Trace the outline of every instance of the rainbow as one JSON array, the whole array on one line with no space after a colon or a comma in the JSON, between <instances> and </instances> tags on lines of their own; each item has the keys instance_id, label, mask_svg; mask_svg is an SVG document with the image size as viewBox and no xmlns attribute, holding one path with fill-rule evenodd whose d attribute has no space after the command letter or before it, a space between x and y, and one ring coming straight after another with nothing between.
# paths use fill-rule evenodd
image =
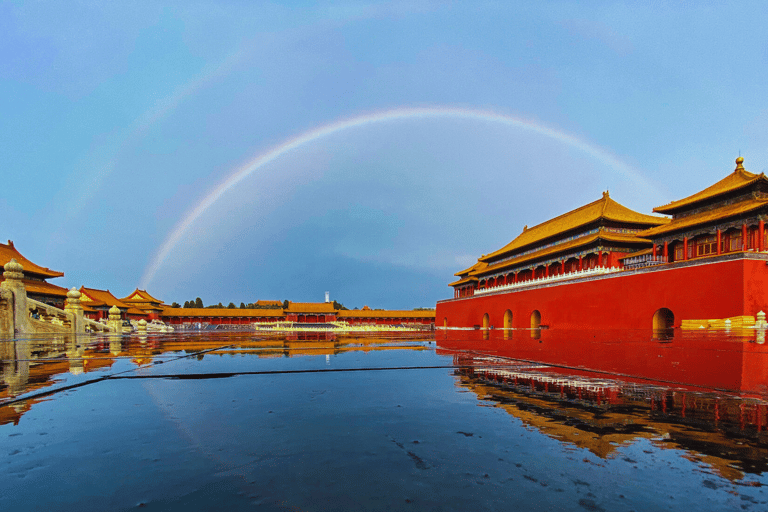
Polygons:
<instances>
[{"instance_id":1,"label":"rainbow","mask_svg":"<svg viewBox=\"0 0 768 512\"><path fill-rule=\"evenodd\" d=\"M385 122L400 120L443 118L476 120L493 122L521 129L547 137L584 152L604 164L622 173L625 177L647 189L648 185L640 174L608 152L567 133L554 129L533 121L501 114L491 111L455 107L435 106L433 107L421 107L399 108L360 115L342 119L314 128L284 142L255 157L233 172L220 184L207 195L190 211L177 224L157 251L154 258L145 269L140 286L145 290L152 281L163 263L177 244L195 222L200 217L229 190L256 171L288 153L306 144L343 131Z\"/></svg>"}]
</instances>

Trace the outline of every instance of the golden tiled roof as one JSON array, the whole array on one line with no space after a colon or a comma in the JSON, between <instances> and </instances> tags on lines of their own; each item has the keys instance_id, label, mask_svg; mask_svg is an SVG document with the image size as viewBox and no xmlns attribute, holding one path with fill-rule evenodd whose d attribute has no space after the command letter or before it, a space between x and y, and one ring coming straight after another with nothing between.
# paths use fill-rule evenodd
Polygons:
<instances>
[{"instance_id":1,"label":"golden tiled roof","mask_svg":"<svg viewBox=\"0 0 768 512\"><path fill-rule=\"evenodd\" d=\"M8 244L4 244L0 243L0 267L4 267L12 259L14 259L23 266L23 272L26 273L36 274L50 278L55 277L60 277L64 275L64 273L51 270L51 269L37 265L26 258L18 252L11 240L8 240Z\"/></svg>"},{"instance_id":2,"label":"golden tiled roof","mask_svg":"<svg viewBox=\"0 0 768 512\"><path fill-rule=\"evenodd\" d=\"M284 310L287 313L334 313L336 310L332 302L308 303L288 302L288 308Z\"/></svg>"},{"instance_id":3,"label":"golden tiled roof","mask_svg":"<svg viewBox=\"0 0 768 512\"><path fill-rule=\"evenodd\" d=\"M639 224L651 226L656 226L669 222L669 219L650 215L641 214L623 206L610 198L608 192L604 192L602 198L598 200L547 221L531 228L526 227L520 235L504 247L479 259L486 262L510 252L530 246L557 235L602 219L633 224Z\"/></svg>"},{"instance_id":4,"label":"golden tiled roof","mask_svg":"<svg viewBox=\"0 0 768 512\"><path fill-rule=\"evenodd\" d=\"M66 298L67 289L53 284L42 281L27 279L21 279L27 292L33 294L57 296L59 297ZM0 277L0 282L2 282L4 278Z\"/></svg>"},{"instance_id":5,"label":"golden tiled roof","mask_svg":"<svg viewBox=\"0 0 768 512\"><path fill-rule=\"evenodd\" d=\"M558 253L572 250L576 248L590 244L599 239L611 242L628 243L644 243L651 244L650 240L636 236L632 234L611 233L601 229L596 233L580 237L573 240L514 258L510 260L491 265L481 272L484 274L515 266L528 261L539 258L553 255ZM475 273L475 275L480 275L480 273Z\"/></svg>"},{"instance_id":6,"label":"golden tiled roof","mask_svg":"<svg viewBox=\"0 0 768 512\"><path fill-rule=\"evenodd\" d=\"M654 212L666 214L670 214L682 208L691 206L699 202L713 198L720 195L746 187L760 180L768 180L763 173L758 175L746 171L743 166L743 158L739 156L736 160L737 167L735 171L711 186L697 193L680 200L674 201L668 204L654 208Z\"/></svg>"},{"instance_id":7,"label":"golden tiled roof","mask_svg":"<svg viewBox=\"0 0 768 512\"><path fill-rule=\"evenodd\" d=\"M125 309L132 307L118 299L108 290L103 290L87 288L82 285L80 289L81 295L81 302L87 302L90 306L99 305L104 305L111 306L116 305L118 308Z\"/></svg>"},{"instance_id":8,"label":"golden tiled roof","mask_svg":"<svg viewBox=\"0 0 768 512\"><path fill-rule=\"evenodd\" d=\"M141 290L137 288L137 289L126 297L119 300L129 302L153 302L159 304L163 302L157 299L152 296L145 290Z\"/></svg>"},{"instance_id":9,"label":"golden tiled roof","mask_svg":"<svg viewBox=\"0 0 768 512\"><path fill-rule=\"evenodd\" d=\"M619 259L623 260L631 258L648 254L652 254L653 250L653 248L649 248L627 254Z\"/></svg>"},{"instance_id":10,"label":"golden tiled roof","mask_svg":"<svg viewBox=\"0 0 768 512\"><path fill-rule=\"evenodd\" d=\"M281 301L277 300L257 300L256 305L261 307L272 306L279 308L281 308L283 303Z\"/></svg>"},{"instance_id":11,"label":"golden tiled roof","mask_svg":"<svg viewBox=\"0 0 768 512\"><path fill-rule=\"evenodd\" d=\"M466 276L459 280L449 284L448 286L456 286L467 283L478 281L478 278L474 276Z\"/></svg>"},{"instance_id":12,"label":"golden tiled roof","mask_svg":"<svg viewBox=\"0 0 768 512\"><path fill-rule=\"evenodd\" d=\"M487 263L486 263L482 261L479 261L470 267L454 274L456 276L464 276L468 274L473 271L480 270L483 268L487 267ZM485 257L485 255L482 256Z\"/></svg>"},{"instance_id":13,"label":"golden tiled roof","mask_svg":"<svg viewBox=\"0 0 768 512\"><path fill-rule=\"evenodd\" d=\"M345 318L430 318L435 318L435 310L420 310L416 311L412 310L343 310L338 312L338 317L341 321Z\"/></svg>"},{"instance_id":14,"label":"golden tiled roof","mask_svg":"<svg viewBox=\"0 0 768 512\"><path fill-rule=\"evenodd\" d=\"M665 225L652 228L638 234L644 237L651 237L680 230L707 223L725 219L737 215L755 210L768 205L768 199L752 199L724 206L700 213L691 215L676 219Z\"/></svg>"},{"instance_id":15,"label":"golden tiled roof","mask_svg":"<svg viewBox=\"0 0 768 512\"><path fill-rule=\"evenodd\" d=\"M162 310L161 316L170 317L270 317L283 317L283 309L260 309L218 308L175 308L167 307Z\"/></svg>"}]
</instances>

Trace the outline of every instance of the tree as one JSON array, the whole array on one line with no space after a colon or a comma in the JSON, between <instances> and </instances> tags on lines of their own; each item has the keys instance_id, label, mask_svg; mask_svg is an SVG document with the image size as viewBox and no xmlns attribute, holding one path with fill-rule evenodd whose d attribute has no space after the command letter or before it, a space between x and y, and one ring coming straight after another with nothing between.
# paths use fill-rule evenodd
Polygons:
<instances>
[{"instance_id":1,"label":"tree","mask_svg":"<svg viewBox=\"0 0 768 512\"><path fill-rule=\"evenodd\" d=\"M241 309L246 309L246 306L242 301L239 307Z\"/></svg>"},{"instance_id":2,"label":"tree","mask_svg":"<svg viewBox=\"0 0 768 512\"><path fill-rule=\"evenodd\" d=\"M178 308L182 307L176 302L173 302L171 306L173 308Z\"/></svg>"},{"instance_id":3,"label":"tree","mask_svg":"<svg viewBox=\"0 0 768 512\"><path fill-rule=\"evenodd\" d=\"M287 309L289 306L289 302L286 298L286 300L284 300L283 305L283 309Z\"/></svg>"},{"instance_id":4,"label":"tree","mask_svg":"<svg viewBox=\"0 0 768 512\"><path fill-rule=\"evenodd\" d=\"M202 299L199 297L197 297L195 301L195 307L198 308L202 308L204 307Z\"/></svg>"},{"instance_id":5,"label":"tree","mask_svg":"<svg viewBox=\"0 0 768 512\"><path fill-rule=\"evenodd\" d=\"M339 310L349 310L343 305L335 300L334 299L333 304L334 309Z\"/></svg>"},{"instance_id":6,"label":"tree","mask_svg":"<svg viewBox=\"0 0 768 512\"><path fill-rule=\"evenodd\" d=\"M232 302L231 301L227 307L229 309L235 309L236 307L234 303Z\"/></svg>"},{"instance_id":7,"label":"tree","mask_svg":"<svg viewBox=\"0 0 768 512\"><path fill-rule=\"evenodd\" d=\"M186 308L190 308L191 306L189 301L185 301L184 306L182 307Z\"/></svg>"}]
</instances>

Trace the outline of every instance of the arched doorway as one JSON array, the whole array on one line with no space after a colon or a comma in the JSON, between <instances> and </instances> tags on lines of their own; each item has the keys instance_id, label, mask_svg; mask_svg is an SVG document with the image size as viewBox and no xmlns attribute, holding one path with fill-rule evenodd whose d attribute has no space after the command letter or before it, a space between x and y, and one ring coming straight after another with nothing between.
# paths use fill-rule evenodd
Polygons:
<instances>
[{"instance_id":1,"label":"arched doorway","mask_svg":"<svg viewBox=\"0 0 768 512\"><path fill-rule=\"evenodd\" d=\"M443 326L444 329L447 329L448 326L447 317L444 317Z\"/></svg>"},{"instance_id":2,"label":"arched doorway","mask_svg":"<svg viewBox=\"0 0 768 512\"><path fill-rule=\"evenodd\" d=\"M531 332L531 337L538 340L541 336L541 327L540 329L541 321L541 314L538 310L534 310L531 314L530 320Z\"/></svg>"},{"instance_id":3,"label":"arched doorway","mask_svg":"<svg viewBox=\"0 0 768 512\"><path fill-rule=\"evenodd\" d=\"M485 313L483 317L482 324L483 339L486 340L489 338L489 329L490 325L489 314Z\"/></svg>"},{"instance_id":4,"label":"arched doorway","mask_svg":"<svg viewBox=\"0 0 768 512\"><path fill-rule=\"evenodd\" d=\"M509 339L511 332L513 316L511 311L509 309L505 311L503 319L503 324L504 330L503 335L504 339Z\"/></svg>"},{"instance_id":5,"label":"arched doorway","mask_svg":"<svg viewBox=\"0 0 768 512\"><path fill-rule=\"evenodd\" d=\"M675 321L674 314L669 308L659 308L654 314L652 318L652 324L654 337L660 339L671 339L673 335L674 321Z\"/></svg>"}]
</instances>

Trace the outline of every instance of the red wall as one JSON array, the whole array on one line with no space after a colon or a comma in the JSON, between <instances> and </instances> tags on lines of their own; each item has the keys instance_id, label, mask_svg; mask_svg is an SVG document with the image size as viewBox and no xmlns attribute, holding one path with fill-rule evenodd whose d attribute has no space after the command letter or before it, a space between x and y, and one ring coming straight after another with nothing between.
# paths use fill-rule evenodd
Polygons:
<instances>
[{"instance_id":1,"label":"red wall","mask_svg":"<svg viewBox=\"0 0 768 512\"><path fill-rule=\"evenodd\" d=\"M541 314L541 324L556 329L651 329L653 313L660 308L669 308L674 314L676 327L685 319L711 319L745 315L755 315L759 310L768 311L768 267L763 259L750 259L747 254L743 259L720 261L707 260L690 266L666 266L647 272L612 276L579 283L565 284L536 289L459 298L437 302L436 326L441 328L445 317L449 327L470 327L482 324L483 315L488 312L491 326L502 328L505 310L511 310L513 317L512 328L530 328L530 314L537 309Z\"/></svg>"}]
</instances>

